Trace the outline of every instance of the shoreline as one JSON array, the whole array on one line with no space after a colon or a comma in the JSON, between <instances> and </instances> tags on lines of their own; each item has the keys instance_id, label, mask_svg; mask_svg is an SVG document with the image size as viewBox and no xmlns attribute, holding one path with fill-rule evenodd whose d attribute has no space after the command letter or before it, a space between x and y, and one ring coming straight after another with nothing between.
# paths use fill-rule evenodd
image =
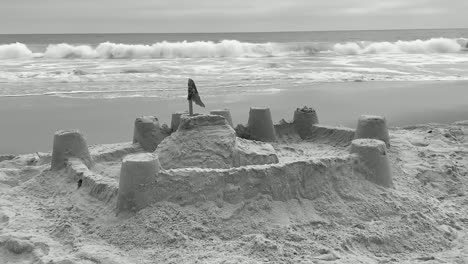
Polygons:
<instances>
[{"instance_id":1,"label":"shoreline","mask_svg":"<svg viewBox=\"0 0 468 264\"><path fill-rule=\"evenodd\" d=\"M282 119L291 120L295 109L306 105L317 110L320 124L354 127L360 114L372 114L385 116L390 127L429 123L441 123L446 124L468 119L468 88L468 81L438 81L428 82L421 82L361 82L339 83L319 83L300 88L272 87L279 88L279 92L262 95L248 95L203 97L203 90L199 91L207 108L195 108L195 112L206 113L213 109L229 108L235 125L247 123L249 108L253 106L270 107L275 124ZM65 98L44 95L40 96L0 98L0 121L2 125L0 132L0 154L20 154L51 151L53 134L58 130L67 129L78 129L86 136L90 145L131 141L133 134L133 123L136 118L143 115L154 115L159 118L161 124L170 124L171 113L187 109L187 101L183 98L167 99L149 98L85 99Z\"/></svg>"}]
</instances>

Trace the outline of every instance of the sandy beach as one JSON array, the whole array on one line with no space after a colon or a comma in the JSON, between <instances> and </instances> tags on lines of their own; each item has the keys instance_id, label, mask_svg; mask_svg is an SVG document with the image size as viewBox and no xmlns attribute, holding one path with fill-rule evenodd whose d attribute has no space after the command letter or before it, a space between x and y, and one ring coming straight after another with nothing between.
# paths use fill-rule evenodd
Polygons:
<instances>
[{"instance_id":1,"label":"sandy beach","mask_svg":"<svg viewBox=\"0 0 468 264\"><path fill-rule=\"evenodd\" d=\"M323 83L301 89L285 89L259 97L235 97L217 96L203 98L208 109L195 108L200 112L226 107L230 109L234 123L247 124L250 106L269 106L275 123L284 118L291 122L295 108L305 105L314 106L320 123L305 127L304 138L292 122L275 126L276 140L268 143L240 138L222 116L201 115L185 119L177 131L160 139L154 153L145 151L142 144L131 142L135 118L144 115L156 115L162 123L170 124L171 113L184 110L186 99L160 100L156 98L76 99L45 96L0 98L2 129L2 152L22 155L2 156L0 163L0 259L6 263L105 264L188 263L461 263L468 261L466 204L468 139L467 121L453 121L466 119L468 112L466 82L356 82L352 83ZM89 146L79 151L84 158L57 159L51 151L54 132L66 128L77 128L87 137ZM361 114L385 115L390 128L384 138L353 140L360 132L354 130ZM147 183L139 185L134 175L145 164L154 164ZM123 194L125 190L140 195L138 208ZM359 148L375 150L382 155L361 156ZM366 164L366 157L373 159L378 156L384 159ZM130 158L137 164L123 171Z\"/></svg>"},{"instance_id":2,"label":"sandy beach","mask_svg":"<svg viewBox=\"0 0 468 264\"><path fill-rule=\"evenodd\" d=\"M272 113L273 121L277 122L282 119L291 120L295 108L307 105L316 109L321 123L331 125L340 125L355 128L358 116L362 114L375 114L385 116L392 127L433 122L446 124L459 120L465 120L468 116L468 93L466 81L436 81L432 82L358 82L336 83L317 83L301 88L290 89L287 85L276 87L277 91L255 96L237 95L203 97L203 87L199 88L207 108L196 108L197 112L206 113L213 109L230 108L234 124L246 124L250 107L255 106L269 107ZM51 96L0 97L0 154L22 154L40 151L45 152L51 151L53 132L63 129L79 129L87 137L89 144L99 144L131 141L133 130L133 123L136 118L143 115L153 115L159 118L161 123L170 124L171 113L187 109L186 98L167 99L149 98L87 99L62 98Z\"/></svg>"},{"instance_id":3,"label":"sandy beach","mask_svg":"<svg viewBox=\"0 0 468 264\"><path fill-rule=\"evenodd\" d=\"M141 194L155 199L136 213L122 211L115 206L120 199L122 174L120 168L128 155L139 153L134 159L152 154L144 153L139 144L126 143L90 146L89 152L94 164L86 164L78 158L70 158L63 169L51 169L51 153L27 154L0 161L0 257L7 263L52 263L56 264L121 263L418 263L464 263L468 259L466 206L468 135L468 123L414 125L407 128L391 128L388 140L391 145L386 151L384 141L364 139L368 142L379 142L391 171L391 186L386 187L373 180L361 163L361 157L349 153L354 130L313 125L320 132L303 141L293 131L281 129L276 142L266 143L236 138L231 127L224 121L211 125L205 123L195 129L182 127L162 142L156 151L163 166L150 180L149 184L140 184ZM213 161L229 162L231 150L227 144L231 139L247 159L240 162L259 165L223 165L222 169ZM186 156L170 152L184 143ZM205 120L200 115L192 120Z\"/></svg>"}]
</instances>

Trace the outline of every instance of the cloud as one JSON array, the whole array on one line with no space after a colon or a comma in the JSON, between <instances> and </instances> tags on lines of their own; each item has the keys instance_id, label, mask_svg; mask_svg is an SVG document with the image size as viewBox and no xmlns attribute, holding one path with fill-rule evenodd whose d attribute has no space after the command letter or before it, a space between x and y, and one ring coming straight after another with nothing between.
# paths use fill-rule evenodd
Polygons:
<instances>
[{"instance_id":1,"label":"cloud","mask_svg":"<svg viewBox=\"0 0 468 264\"><path fill-rule=\"evenodd\" d=\"M435 1L427 0L414 0L412 1L394 1L390 2L374 1L364 1L359 5L342 9L341 10L341 14L354 15L391 15L395 16L400 15L417 15L434 14L438 14L445 13L450 11L446 6L442 6L436 5Z\"/></svg>"},{"instance_id":2,"label":"cloud","mask_svg":"<svg viewBox=\"0 0 468 264\"><path fill-rule=\"evenodd\" d=\"M370 3L366 6L362 6L346 8L342 10L342 13L347 14L378 14L387 13L387 12L405 8L410 7L408 6L412 5L407 2L399 2L396 1L392 2L384 2Z\"/></svg>"},{"instance_id":3,"label":"cloud","mask_svg":"<svg viewBox=\"0 0 468 264\"><path fill-rule=\"evenodd\" d=\"M169 1L157 0L139 0L135 1L119 0L2 0L0 11L0 33L59 32L191 32L236 31L264 31L311 30L370 29L430 27L468 27L468 22L464 14L468 13L468 1L464 0L326 0L321 1L311 0L293 0L283 1L261 0L239 0L235 1L225 0L173 0Z\"/></svg>"}]
</instances>

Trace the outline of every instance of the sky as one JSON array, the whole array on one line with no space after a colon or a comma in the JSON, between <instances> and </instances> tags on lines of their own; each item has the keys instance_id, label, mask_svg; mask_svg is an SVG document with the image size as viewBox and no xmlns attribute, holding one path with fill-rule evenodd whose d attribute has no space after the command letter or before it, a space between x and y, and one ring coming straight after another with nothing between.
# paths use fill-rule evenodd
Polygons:
<instances>
[{"instance_id":1,"label":"sky","mask_svg":"<svg viewBox=\"0 0 468 264\"><path fill-rule=\"evenodd\" d=\"M468 28L468 0L300 0L133 0L0 0L0 34L59 33L167 33L190 32L252 32L287 31L344 30L448 28Z\"/></svg>"}]
</instances>

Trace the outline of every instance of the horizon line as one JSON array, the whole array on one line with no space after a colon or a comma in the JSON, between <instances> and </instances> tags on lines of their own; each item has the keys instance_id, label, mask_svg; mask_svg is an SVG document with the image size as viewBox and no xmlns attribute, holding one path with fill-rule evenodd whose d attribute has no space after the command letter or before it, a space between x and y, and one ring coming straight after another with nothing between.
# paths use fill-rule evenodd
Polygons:
<instances>
[{"instance_id":1,"label":"horizon line","mask_svg":"<svg viewBox=\"0 0 468 264\"><path fill-rule=\"evenodd\" d=\"M0 35L86 35L97 34L101 35L120 34L234 34L257 33L285 33L318 32L335 32L358 31L396 31L425 30L447 30L468 29L464 27L458 28L408 28L400 29L396 28L390 29L351 29L329 30L297 30L275 31L243 31L209 32L104 32L91 32L83 33L85 32L69 33L8 33L0 33Z\"/></svg>"}]
</instances>

